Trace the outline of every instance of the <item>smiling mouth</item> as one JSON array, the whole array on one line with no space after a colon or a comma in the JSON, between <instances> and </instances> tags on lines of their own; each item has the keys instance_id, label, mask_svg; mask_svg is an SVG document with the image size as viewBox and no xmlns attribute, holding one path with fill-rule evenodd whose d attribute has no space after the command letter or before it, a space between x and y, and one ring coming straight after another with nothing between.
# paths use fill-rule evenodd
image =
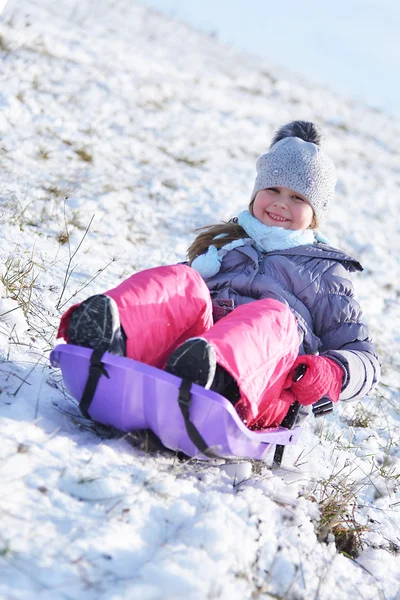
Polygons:
<instances>
[{"instance_id":1,"label":"smiling mouth","mask_svg":"<svg viewBox=\"0 0 400 600\"><path fill-rule=\"evenodd\" d=\"M275 221L280 222L285 222L290 220L286 218L267 211L267 213L268 217Z\"/></svg>"}]
</instances>

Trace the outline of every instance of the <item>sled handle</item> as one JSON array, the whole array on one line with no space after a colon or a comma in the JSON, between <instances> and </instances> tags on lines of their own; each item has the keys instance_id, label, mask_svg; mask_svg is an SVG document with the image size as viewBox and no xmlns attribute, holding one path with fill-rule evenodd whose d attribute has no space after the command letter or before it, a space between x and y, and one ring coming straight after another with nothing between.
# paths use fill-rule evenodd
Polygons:
<instances>
[{"instance_id":1,"label":"sled handle","mask_svg":"<svg viewBox=\"0 0 400 600\"><path fill-rule=\"evenodd\" d=\"M289 408L288 412L280 425L289 429L293 428L296 422L300 409L300 403L296 400ZM276 468L280 467L282 461L285 445L277 445L275 449L274 457L272 466ZM293 381L296 382L300 380L304 375L307 369L306 365L302 364L297 368L293 377Z\"/></svg>"},{"instance_id":2,"label":"sled handle","mask_svg":"<svg viewBox=\"0 0 400 600\"><path fill-rule=\"evenodd\" d=\"M318 418L330 413L333 411L333 404L329 396L324 396L312 405L312 411L315 418ZM282 421L281 426L290 429L294 428L300 409L300 405L298 401L295 401L290 407L286 416ZM272 466L276 468L280 467L282 460L285 446L281 445L277 445L276 447ZM293 377L293 381L296 382L300 380L304 375L307 369L306 365L300 365L297 369Z\"/></svg>"},{"instance_id":3,"label":"sled handle","mask_svg":"<svg viewBox=\"0 0 400 600\"><path fill-rule=\"evenodd\" d=\"M300 405L296 400L290 407L288 412L281 424L282 427L286 427L288 429L292 429L297 419L300 408ZM273 461L273 467L277 468L281 466L281 464L285 447L284 445L276 445Z\"/></svg>"},{"instance_id":4,"label":"sled handle","mask_svg":"<svg viewBox=\"0 0 400 600\"><path fill-rule=\"evenodd\" d=\"M330 413L333 412L333 403L329 397L330 396L324 396L319 400L312 405L312 411L315 418L318 418Z\"/></svg>"}]
</instances>

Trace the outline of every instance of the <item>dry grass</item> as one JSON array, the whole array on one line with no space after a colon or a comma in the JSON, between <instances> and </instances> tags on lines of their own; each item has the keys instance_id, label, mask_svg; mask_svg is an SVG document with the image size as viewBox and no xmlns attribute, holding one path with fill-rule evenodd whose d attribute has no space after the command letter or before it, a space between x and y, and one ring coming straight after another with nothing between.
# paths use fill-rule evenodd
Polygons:
<instances>
[{"instance_id":1,"label":"dry grass","mask_svg":"<svg viewBox=\"0 0 400 600\"><path fill-rule=\"evenodd\" d=\"M36 266L33 260L33 252L32 256L26 260L16 257L10 257L5 260L4 272L0 275L0 279L3 284L6 291L6 296L16 301L23 311L26 317L31 309L32 295L34 287L39 274L35 272L34 267Z\"/></svg>"},{"instance_id":2,"label":"dry grass","mask_svg":"<svg viewBox=\"0 0 400 600\"><path fill-rule=\"evenodd\" d=\"M359 555L363 548L363 541L362 534L368 530L366 526L364 526L357 522L355 515L354 492L347 490L344 494L338 490L332 490L332 495L326 497L318 502L321 516L317 528L317 535L319 542L326 542L331 534L334 537L336 549L347 556L355 558Z\"/></svg>"},{"instance_id":3,"label":"dry grass","mask_svg":"<svg viewBox=\"0 0 400 600\"><path fill-rule=\"evenodd\" d=\"M318 540L322 543L334 539L336 549L341 553L352 558L357 558L364 546L363 534L369 529L357 521L356 516L357 503L356 498L358 493L364 482L355 484L350 481L350 475L344 468L331 475L328 479L319 481L313 493L308 496L310 500L318 503L320 518L315 527Z\"/></svg>"},{"instance_id":4,"label":"dry grass","mask_svg":"<svg viewBox=\"0 0 400 600\"><path fill-rule=\"evenodd\" d=\"M10 52L11 49L7 41L2 34L1 36L0 34L0 51L6 53Z\"/></svg>"},{"instance_id":5,"label":"dry grass","mask_svg":"<svg viewBox=\"0 0 400 600\"><path fill-rule=\"evenodd\" d=\"M354 414L350 419L346 419L347 424L353 427L362 428L373 428L374 422L376 418L376 414L366 409L363 405L359 404L356 408Z\"/></svg>"},{"instance_id":6,"label":"dry grass","mask_svg":"<svg viewBox=\"0 0 400 600\"><path fill-rule=\"evenodd\" d=\"M85 148L75 149L74 151L82 161L90 163L94 162L93 161L93 155L88 152Z\"/></svg>"}]
</instances>

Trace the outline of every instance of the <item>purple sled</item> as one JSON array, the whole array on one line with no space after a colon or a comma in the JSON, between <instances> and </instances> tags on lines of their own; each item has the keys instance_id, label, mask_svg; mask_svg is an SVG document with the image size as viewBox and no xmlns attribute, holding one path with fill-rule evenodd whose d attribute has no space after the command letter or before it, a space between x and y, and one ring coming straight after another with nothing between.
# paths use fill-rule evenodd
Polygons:
<instances>
[{"instance_id":1,"label":"purple sled","mask_svg":"<svg viewBox=\"0 0 400 600\"><path fill-rule=\"evenodd\" d=\"M126 432L143 429L149 429L153 431L165 447L177 451L181 451L188 456L203 459L208 458L200 453L187 434L185 423L178 402L178 396L181 379L161 370L131 359L105 353L101 360L109 376L101 376L88 413L93 420ZM192 400L190 407L190 418L211 449L221 457L241 457L263 459L272 447L277 444L282 445L295 444L299 436L300 426L290 429L275 427L257 431L251 431L244 425L231 403L221 395L193 384L191 388ZM55 347L51 353L50 360L53 367L61 368L64 384L67 390L76 400L80 401L87 381L92 350L68 344L62 344Z\"/></svg>"}]
</instances>

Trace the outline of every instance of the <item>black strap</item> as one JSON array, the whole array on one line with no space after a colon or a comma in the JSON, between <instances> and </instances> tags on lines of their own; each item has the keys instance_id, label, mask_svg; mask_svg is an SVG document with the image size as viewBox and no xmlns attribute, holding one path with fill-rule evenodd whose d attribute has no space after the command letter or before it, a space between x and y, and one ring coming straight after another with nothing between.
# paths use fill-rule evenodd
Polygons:
<instances>
[{"instance_id":1,"label":"black strap","mask_svg":"<svg viewBox=\"0 0 400 600\"><path fill-rule=\"evenodd\" d=\"M190 407L192 399L191 389L192 383L189 379L183 379L179 388L178 402L183 416L186 429L189 438L199 451L206 456L210 458L219 458L217 459L225 458L212 451L196 427L190 419Z\"/></svg>"},{"instance_id":2,"label":"black strap","mask_svg":"<svg viewBox=\"0 0 400 600\"><path fill-rule=\"evenodd\" d=\"M328 396L325 396L312 405L312 411L315 418L321 417L333 412L333 404L331 400ZM291 405L287 414L280 426L290 429L294 427L300 409L300 405L297 401ZM281 465L284 451L284 445L277 445L275 451L273 462L273 466L278 467Z\"/></svg>"},{"instance_id":3,"label":"black strap","mask_svg":"<svg viewBox=\"0 0 400 600\"><path fill-rule=\"evenodd\" d=\"M300 408L300 405L296 400L289 408L288 412L283 420L281 424L282 427L286 427L288 429L292 429L296 422ZM273 461L273 467L280 467L282 461L285 445L276 445Z\"/></svg>"},{"instance_id":4,"label":"black strap","mask_svg":"<svg viewBox=\"0 0 400 600\"><path fill-rule=\"evenodd\" d=\"M104 353L103 351L94 349L91 355L88 376L86 383L80 402L80 410L85 417L90 418L88 411L92 402L101 375L105 375L108 379L109 376L101 360Z\"/></svg>"}]
</instances>

